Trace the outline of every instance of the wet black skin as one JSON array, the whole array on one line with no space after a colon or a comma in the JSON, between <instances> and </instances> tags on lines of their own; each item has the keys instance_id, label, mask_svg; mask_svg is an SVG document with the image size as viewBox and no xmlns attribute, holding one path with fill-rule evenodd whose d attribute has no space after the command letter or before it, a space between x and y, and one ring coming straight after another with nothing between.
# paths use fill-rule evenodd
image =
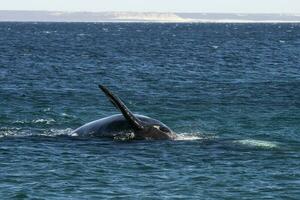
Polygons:
<instances>
[{"instance_id":1,"label":"wet black skin","mask_svg":"<svg viewBox=\"0 0 300 200\"><path fill-rule=\"evenodd\" d=\"M100 137L113 138L126 137L130 139L141 140L172 140L176 138L176 135L171 129L161 122L157 120L141 115L137 115L132 113L125 105L122 101L109 90L105 86L99 85L99 87L109 99L113 104L114 106L120 110L122 114L113 115L108 117L93 121L82 126L73 131L80 136L89 136Z\"/></svg>"},{"instance_id":2,"label":"wet black skin","mask_svg":"<svg viewBox=\"0 0 300 200\"><path fill-rule=\"evenodd\" d=\"M108 117L93 121L82 126L73 131L80 136L91 136L96 137L111 138L113 139L117 137L127 136L130 135L134 139L141 139L139 140L148 139L175 139L175 134L171 130L171 129L159 121L142 115L133 115L144 123L144 129L140 130L134 130L124 117L120 114L116 114L118 115L113 115Z\"/></svg>"}]
</instances>

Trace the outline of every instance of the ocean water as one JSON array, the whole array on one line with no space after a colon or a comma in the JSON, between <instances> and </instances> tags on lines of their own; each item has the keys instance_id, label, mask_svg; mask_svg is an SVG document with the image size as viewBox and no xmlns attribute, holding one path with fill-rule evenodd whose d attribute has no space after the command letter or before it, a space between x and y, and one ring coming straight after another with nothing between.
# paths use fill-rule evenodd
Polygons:
<instances>
[{"instance_id":1,"label":"ocean water","mask_svg":"<svg viewBox=\"0 0 300 200\"><path fill-rule=\"evenodd\" d=\"M300 30L300 24L213 24L89 23L0 23L0 199L300 199ZM132 111L160 120L179 134L179 141L114 141L103 139L72 136L72 130L90 121L118 113L98 88L98 84L106 85L123 99Z\"/></svg>"}]
</instances>

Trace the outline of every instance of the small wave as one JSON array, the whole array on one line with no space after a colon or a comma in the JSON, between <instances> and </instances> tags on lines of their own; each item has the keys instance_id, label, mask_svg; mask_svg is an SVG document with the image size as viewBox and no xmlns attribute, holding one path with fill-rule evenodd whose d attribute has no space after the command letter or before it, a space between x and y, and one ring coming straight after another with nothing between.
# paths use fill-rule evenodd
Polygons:
<instances>
[{"instance_id":1,"label":"small wave","mask_svg":"<svg viewBox=\"0 0 300 200\"><path fill-rule=\"evenodd\" d=\"M243 140L238 140L234 142L236 143L252 147L269 148L276 148L278 147L278 143L274 142L266 141L262 140L248 139L241 139Z\"/></svg>"},{"instance_id":2,"label":"small wave","mask_svg":"<svg viewBox=\"0 0 300 200\"><path fill-rule=\"evenodd\" d=\"M32 124L30 123L37 124L53 124L51 123L56 122L54 119L50 118L48 119L35 119L30 121L26 120L17 120L13 123L18 124Z\"/></svg>"},{"instance_id":3,"label":"small wave","mask_svg":"<svg viewBox=\"0 0 300 200\"><path fill-rule=\"evenodd\" d=\"M22 137L26 136L31 135L31 132L29 130L25 130L21 128L13 127L0 127L0 138L9 137Z\"/></svg>"},{"instance_id":4,"label":"small wave","mask_svg":"<svg viewBox=\"0 0 300 200\"><path fill-rule=\"evenodd\" d=\"M65 113L60 113L61 116L67 118L76 118L76 116Z\"/></svg>"},{"instance_id":5,"label":"small wave","mask_svg":"<svg viewBox=\"0 0 300 200\"><path fill-rule=\"evenodd\" d=\"M48 108L43 109L44 112L48 112L51 111L51 108L48 107Z\"/></svg>"},{"instance_id":6,"label":"small wave","mask_svg":"<svg viewBox=\"0 0 300 200\"><path fill-rule=\"evenodd\" d=\"M9 128L3 127L1 128L0 129L0 138L5 137L13 136L17 135L20 130L20 128Z\"/></svg>"},{"instance_id":7,"label":"small wave","mask_svg":"<svg viewBox=\"0 0 300 200\"><path fill-rule=\"evenodd\" d=\"M53 34L57 33L57 31L53 31L45 30L40 32L43 34L52 34L55 33Z\"/></svg>"},{"instance_id":8,"label":"small wave","mask_svg":"<svg viewBox=\"0 0 300 200\"><path fill-rule=\"evenodd\" d=\"M13 123L20 124L29 123L27 121L17 120Z\"/></svg>"},{"instance_id":9,"label":"small wave","mask_svg":"<svg viewBox=\"0 0 300 200\"><path fill-rule=\"evenodd\" d=\"M77 34L77 36L84 37L85 36L89 36L89 34L84 33L81 33Z\"/></svg>"},{"instance_id":10,"label":"small wave","mask_svg":"<svg viewBox=\"0 0 300 200\"><path fill-rule=\"evenodd\" d=\"M42 31L42 33L47 34L51 34L53 32L51 31Z\"/></svg>"},{"instance_id":11,"label":"small wave","mask_svg":"<svg viewBox=\"0 0 300 200\"><path fill-rule=\"evenodd\" d=\"M72 131L74 130L70 128L62 129L50 129L38 131L34 131L26 129L17 128L13 127L15 128L2 127L1 129L0 127L0 138L7 137L19 137L38 136L45 136L49 137L64 136L78 136L77 134Z\"/></svg>"},{"instance_id":12,"label":"small wave","mask_svg":"<svg viewBox=\"0 0 300 200\"><path fill-rule=\"evenodd\" d=\"M32 123L36 123L51 124L53 122L55 122L55 120L51 118L47 119L40 119L32 120Z\"/></svg>"}]
</instances>

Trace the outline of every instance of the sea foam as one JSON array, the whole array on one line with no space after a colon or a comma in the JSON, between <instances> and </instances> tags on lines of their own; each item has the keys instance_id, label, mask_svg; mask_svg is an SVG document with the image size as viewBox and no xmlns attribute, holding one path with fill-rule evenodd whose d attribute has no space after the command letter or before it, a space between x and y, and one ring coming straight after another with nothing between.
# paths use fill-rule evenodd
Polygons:
<instances>
[{"instance_id":1,"label":"sea foam","mask_svg":"<svg viewBox=\"0 0 300 200\"><path fill-rule=\"evenodd\" d=\"M276 148L278 147L278 143L274 142L261 140L249 139L241 139L243 140L238 140L234 142L236 143L252 147L267 148Z\"/></svg>"}]
</instances>

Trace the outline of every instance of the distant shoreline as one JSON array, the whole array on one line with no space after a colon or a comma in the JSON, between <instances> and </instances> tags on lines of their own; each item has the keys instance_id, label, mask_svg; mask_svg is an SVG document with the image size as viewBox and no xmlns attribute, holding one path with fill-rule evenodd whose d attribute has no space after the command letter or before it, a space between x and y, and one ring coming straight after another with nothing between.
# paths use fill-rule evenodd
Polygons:
<instances>
[{"instance_id":1,"label":"distant shoreline","mask_svg":"<svg viewBox=\"0 0 300 200\"><path fill-rule=\"evenodd\" d=\"M50 11L8 11L0 10L0 22L47 22L45 23L56 22L75 23L77 22L82 23L86 22L87 23L300 23L300 14L271 14L229 13L174 13L152 12L72 12Z\"/></svg>"},{"instance_id":2,"label":"distant shoreline","mask_svg":"<svg viewBox=\"0 0 300 200\"><path fill-rule=\"evenodd\" d=\"M108 23L115 24L119 23L122 24L127 24L125 23L132 24L141 24L145 23L154 24L287 24L300 23L300 21L213 21L193 22L173 22L153 21L96 21L98 22L92 21L1 21L0 19L0 23L92 23L96 24L99 23L99 24L103 23L108 24Z\"/></svg>"}]
</instances>

